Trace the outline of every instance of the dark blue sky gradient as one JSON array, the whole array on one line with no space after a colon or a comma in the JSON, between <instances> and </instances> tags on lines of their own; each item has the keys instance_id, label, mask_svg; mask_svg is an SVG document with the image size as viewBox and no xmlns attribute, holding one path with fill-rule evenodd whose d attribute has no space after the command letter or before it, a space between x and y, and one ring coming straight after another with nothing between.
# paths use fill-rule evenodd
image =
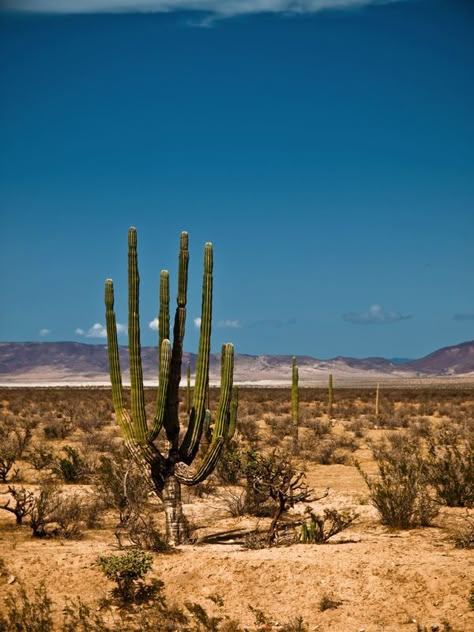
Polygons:
<instances>
[{"instance_id":1,"label":"dark blue sky gradient","mask_svg":"<svg viewBox=\"0 0 474 632\"><path fill-rule=\"evenodd\" d=\"M174 282L180 229L190 233L191 265L187 349L196 350L198 332L191 321L199 315L202 248L206 240L215 244L214 349L231 339L240 353L294 353L328 357L338 355L420 356L442 346L474 338L473 247L474 211L474 13L467 3L417 0L383 6L294 17L259 15L219 21L210 28L195 27L196 16L188 13L60 16L0 14L0 125L1 291L0 340L73 340L104 342L75 334L75 330L103 322L103 280L111 275L116 282L118 321L126 322L126 233L129 225L138 226L144 344L153 344L156 335L146 325L156 314L159 269L169 268ZM369 321L372 305L380 305L381 322L354 324L354 313ZM218 321L239 321L240 328L218 327ZM454 314L473 316L456 321ZM40 338L43 327L52 333Z\"/></svg>"}]
</instances>

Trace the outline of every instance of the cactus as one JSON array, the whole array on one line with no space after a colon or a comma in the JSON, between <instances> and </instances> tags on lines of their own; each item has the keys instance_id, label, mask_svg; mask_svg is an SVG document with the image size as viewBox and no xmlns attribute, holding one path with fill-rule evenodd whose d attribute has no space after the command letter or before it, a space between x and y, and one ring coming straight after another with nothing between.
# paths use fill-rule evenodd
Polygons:
<instances>
[{"instance_id":1,"label":"cactus","mask_svg":"<svg viewBox=\"0 0 474 632\"><path fill-rule=\"evenodd\" d=\"M191 410L191 373L190 364L189 360L187 364L186 375L187 379L186 394L186 413L189 414Z\"/></svg>"},{"instance_id":2,"label":"cactus","mask_svg":"<svg viewBox=\"0 0 474 632\"><path fill-rule=\"evenodd\" d=\"M137 259L137 236L135 228L130 228L128 235L129 354L130 360L131 403L130 410L125 407L120 367L114 304L113 280L107 279L105 286L106 322L112 395L116 418L125 440L125 445L132 456L150 476L157 494L163 501L166 519L166 533L169 544L176 545L185 539L185 523L181 501L181 484L195 485L204 480L213 470L219 458L229 431L231 402L233 386L233 363L234 353L232 344L223 345L221 359L221 385L219 402L210 443L198 467L190 468L197 456L206 418L211 414L206 409L208 384L212 310L213 252L211 243L205 244L200 337L194 391L187 429L180 444L179 393L186 313L188 264L188 233L182 232L180 243L177 304L173 330L173 345L170 342L169 291L169 276L167 271L162 271L160 277L159 342L159 380L154 418L149 423L146 419L141 354L139 318L139 279ZM163 428L168 442L168 453L162 453L155 443Z\"/></svg>"},{"instance_id":3,"label":"cactus","mask_svg":"<svg viewBox=\"0 0 474 632\"><path fill-rule=\"evenodd\" d=\"M299 423L299 400L298 377L298 369L295 356L293 356L292 363L292 376L291 399L292 432L292 452L296 455L299 449L298 437Z\"/></svg>"},{"instance_id":4,"label":"cactus","mask_svg":"<svg viewBox=\"0 0 474 632\"><path fill-rule=\"evenodd\" d=\"M379 401L380 389L380 385L378 382L376 386L375 403L375 417L378 418L379 416Z\"/></svg>"},{"instance_id":5,"label":"cactus","mask_svg":"<svg viewBox=\"0 0 474 632\"><path fill-rule=\"evenodd\" d=\"M333 406L333 377L331 373L329 374L328 383L328 415L331 419L332 418Z\"/></svg>"}]
</instances>

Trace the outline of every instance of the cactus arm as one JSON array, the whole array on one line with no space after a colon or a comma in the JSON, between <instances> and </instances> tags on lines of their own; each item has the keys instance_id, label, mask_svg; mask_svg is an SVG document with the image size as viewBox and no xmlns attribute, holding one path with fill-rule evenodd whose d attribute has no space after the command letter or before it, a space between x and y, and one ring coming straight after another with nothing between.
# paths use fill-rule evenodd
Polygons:
<instances>
[{"instance_id":1,"label":"cactus arm","mask_svg":"<svg viewBox=\"0 0 474 632\"><path fill-rule=\"evenodd\" d=\"M159 325L158 329L159 331L158 348L161 352L163 342L165 339L170 340L170 328L169 305L169 274L167 270L162 270L160 274L160 289L159 300L160 304L159 315Z\"/></svg>"},{"instance_id":2,"label":"cactus arm","mask_svg":"<svg viewBox=\"0 0 474 632\"><path fill-rule=\"evenodd\" d=\"M160 362L159 367L159 381L156 404L156 410L152 428L148 436L148 441L151 442L156 439L163 425L166 412L166 405L167 391L168 387L171 356L171 349L170 340L164 339L161 346Z\"/></svg>"},{"instance_id":3,"label":"cactus arm","mask_svg":"<svg viewBox=\"0 0 474 632\"><path fill-rule=\"evenodd\" d=\"M175 314L173 333L173 345L171 357L170 374L167 399L167 405L168 411L164 423L167 436L173 448L177 448L177 444L179 437L179 419L178 415L179 405L179 386L181 378L181 370L183 350L183 341L185 329L188 274L189 251L188 253L188 234L182 231L180 241L177 306Z\"/></svg>"},{"instance_id":4,"label":"cactus arm","mask_svg":"<svg viewBox=\"0 0 474 632\"><path fill-rule=\"evenodd\" d=\"M213 257L212 244L206 243L205 247L201 318L200 336L193 399L193 414L191 414L187 430L180 448L180 457L182 461L189 465L193 460L198 450L204 424L206 405L206 396L208 388L212 309L212 291L213 281L212 277L213 263Z\"/></svg>"},{"instance_id":5,"label":"cactus arm","mask_svg":"<svg viewBox=\"0 0 474 632\"><path fill-rule=\"evenodd\" d=\"M213 471L220 457L224 443L224 438L221 437L211 444L206 454L197 471L191 475L186 475L183 468L179 466L176 471L176 478L181 483L189 486L196 485L206 479Z\"/></svg>"},{"instance_id":6,"label":"cactus arm","mask_svg":"<svg viewBox=\"0 0 474 632\"><path fill-rule=\"evenodd\" d=\"M187 364L186 373L187 380L186 393L186 412L189 416L189 414L191 410L191 372L190 363L188 360Z\"/></svg>"},{"instance_id":7,"label":"cactus arm","mask_svg":"<svg viewBox=\"0 0 474 632\"><path fill-rule=\"evenodd\" d=\"M129 319L128 323L131 391L131 416L133 423L134 439L141 444L146 443L147 433L146 419L140 344L139 305L139 279L137 259L137 240L136 229L131 227L128 234L128 253Z\"/></svg>"},{"instance_id":8,"label":"cactus arm","mask_svg":"<svg viewBox=\"0 0 474 632\"><path fill-rule=\"evenodd\" d=\"M105 285L106 326L107 332L107 340L109 363L109 367L112 391L112 399L118 425L127 439L133 436L131 421L124 404L123 391L117 335L116 320L114 309L114 289L112 279L107 279Z\"/></svg>"},{"instance_id":9,"label":"cactus arm","mask_svg":"<svg viewBox=\"0 0 474 632\"><path fill-rule=\"evenodd\" d=\"M195 485L204 480L214 470L224 446L228 431L230 415L230 408L232 393L234 353L232 344L227 344L223 346L222 355L222 379L220 396L217 414L213 429L211 443L200 465L194 474L188 475L184 473L183 468L178 469L177 476L179 481L187 485Z\"/></svg>"}]
</instances>

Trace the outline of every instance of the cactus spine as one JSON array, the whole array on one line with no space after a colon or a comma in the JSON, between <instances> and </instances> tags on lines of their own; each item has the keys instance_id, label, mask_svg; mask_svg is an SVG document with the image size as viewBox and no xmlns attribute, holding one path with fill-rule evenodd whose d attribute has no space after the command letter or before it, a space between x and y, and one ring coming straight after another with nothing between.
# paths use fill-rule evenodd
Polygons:
<instances>
[{"instance_id":1,"label":"cactus spine","mask_svg":"<svg viewBox=\"0 0 474 632\"><path fill-rule=\"evenodd\" d=\"M331 419L332 418L333 408L333 376L330 372L328 380L328 415Z\"/></svg>"},{"instance_id":2,"label":"cactus spine","mask_svg":"<svg viewBox=\"0 0 474 632\"><path fill-rule=\"evenodd\" d=\"M295 356L292 357L292 376L291 399L292 430L292 450L293 454L297 454L299 449L298 435L299 425L299 402L298 369Z\"/></svg>"},{"instance_id":3,"label":"cactus spine","mask_svg":"<svg viewBox=\"0 0 474 632\"><path fill-rule=\"evenodd\" d=\"M169 276L167 271L162 271L160 277L159 342L159 381L154 418L150 422L146 419L140 339L139 314L139 279L137 257L137 236L135 228L130 228L128 235L128 271L129 343L131 398L130 411L125 407L120 366L114 305L113 280L107 279L105 286L106 322L112 395L116 418L125 439L125 443L132 456L150 475L157 493L164 503L168 543L177 545L185 539L185 524L181 502L181 484L194 485L205 479L215 467L229 432L231 402L233 386L233 344L223 345L221 359L221 386L219 403L210 443L199 465L190 469L198 453L206 416L210 414L206 409L208 384L212 310L213 252L211 243L205 244L200 338L194 390L188 425L181 444L179 440L179 392L185 328L189 253L187 233L182 232L180 243L177 304L173 329L173 344L170 343L169 290ZM154 443L163 428L168 440L168 452L163 454Z\"/></svg>"}]
</instances>

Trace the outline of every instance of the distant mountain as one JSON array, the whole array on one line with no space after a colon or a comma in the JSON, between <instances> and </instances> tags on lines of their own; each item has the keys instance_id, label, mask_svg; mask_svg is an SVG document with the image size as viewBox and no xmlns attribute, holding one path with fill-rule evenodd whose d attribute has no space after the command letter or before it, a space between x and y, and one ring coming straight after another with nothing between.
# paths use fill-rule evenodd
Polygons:
<instances>
[{"instance_id":1,"label":"distant mountain","mask_svg":"<svg viewBox=\"0 0 474 632\"><path fill-rule=\"evenodd\" d=\"M403 366L410 370L414 370L421 373L433 375L457 375L470 373L474 372L474 341L469 341L456 345L442 348L420 359L406 362Z\"/></svg>"},{"instance_id":2,"label":"distant mountain","mask_svg":"<svg viewBox=\"0 0 474 632\"><path fill-rule=\"evenodd\" d=\"M0 342L0 383L6 384L25 383L105 383L109 383L107 346L70 342L34 342L16 343ZM440 349L418 360L397 361L374 357L360 359L340 356L325 361L308 356L297 356L301 383L325 383L329 372L338 380L384 380L394 378L405 378L421 376L460 376L474 374L474 340ZM288 383L290 377L291 355L271 355L257 356L237 354L235 360L235 381L265 384ZM144 378L150 382L156 381L157 371L157 351L155 347L142 347L142 358ZM218 380L220 372L220 359L218 354L211 354L210 380ZM125 382L128 376L128 352L126 347L120 347L120 357ZM184 352L183 374L188 361L194 374L197 355Z\"/></svg>"}]
</instances>

